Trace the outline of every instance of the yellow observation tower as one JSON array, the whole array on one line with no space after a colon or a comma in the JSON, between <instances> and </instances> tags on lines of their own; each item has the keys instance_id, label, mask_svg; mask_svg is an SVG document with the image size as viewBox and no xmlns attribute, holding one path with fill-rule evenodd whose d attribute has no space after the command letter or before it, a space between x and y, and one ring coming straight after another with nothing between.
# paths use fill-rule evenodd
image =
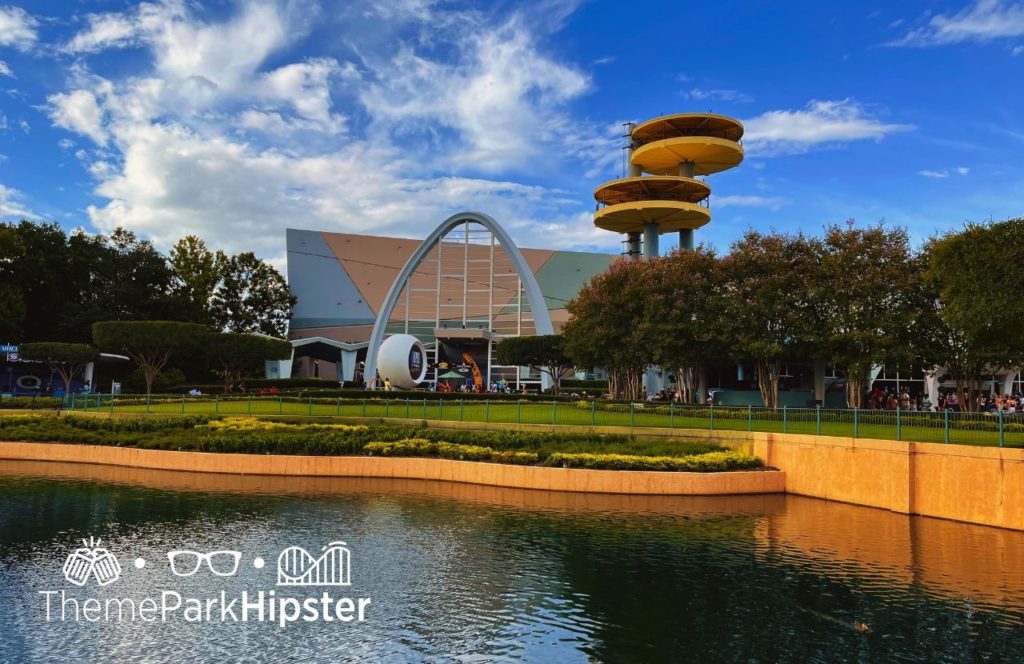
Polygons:
<instances>
[{"instance_id":1,"label":"yellow observation tower","mask_svg":"<svg viewBox=\"0 0 1024 664\"><path fill-rule=\"evenodd\" d=\"M711 217L708 200L711 190L706 183L695 178L734 168L743 160L744 152L740 140L745 129L738 120L715 114L689 113L663 116L638 124L629 123L629 166L628 177L601 184L593 193L599 205L594 216L594 224L601 229L627 234L627 255L636 260L642 253L645 258L658 257L659 234L678 231L680 248L694 248L693 231L709 222Z\"/></svg>"}]
</instances>

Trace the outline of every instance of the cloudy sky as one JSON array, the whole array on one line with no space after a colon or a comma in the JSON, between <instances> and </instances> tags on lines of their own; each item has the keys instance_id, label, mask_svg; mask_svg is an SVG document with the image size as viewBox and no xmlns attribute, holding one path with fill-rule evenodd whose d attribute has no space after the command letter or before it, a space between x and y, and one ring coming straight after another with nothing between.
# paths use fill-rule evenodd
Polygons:
<instances>
[{"instance_id":1,"label":"cloudy sky","mask_svg":"<svg viewBox=\"0 0 1024 664\"><path fill-rule=\"evenodd\" d=\"M619 250L619 237L592 228L593 186L622 172L621 123L667 113L712 110L745 122L747 159L737 170L711 177L713 222L698 234L722 250L746 228L819 231L823 225L852 218L908 227L916 239L973 220L1024 215L1024 2L1012 0L869 2L662 2L558 1L466 3L419 0L169 0L135 3L118 0L27 0L0 8L0 216L42 218L101 233L125 225L165 248L183 234L198 233L214 246L282 260L285 227L421 237L452 212L469 208L493 214L524 246Z\"/></svg>"}]
</instances>

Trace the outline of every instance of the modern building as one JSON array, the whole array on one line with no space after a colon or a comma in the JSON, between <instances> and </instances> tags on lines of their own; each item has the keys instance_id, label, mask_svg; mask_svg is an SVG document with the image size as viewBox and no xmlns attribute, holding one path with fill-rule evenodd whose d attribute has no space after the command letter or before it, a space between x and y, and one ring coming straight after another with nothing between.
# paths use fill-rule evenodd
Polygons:
<instances>
[{"instance_id":1,"label":"modern building","mask_svg":"<svg viewBox=\"0 0 1024 664\"><path fill-rule=\"evenodd\" d=\"M502 380L514 385L539 385L541 376L510 367L497 366L493 360L493 348L499 339L510 336L557 332L568 318L565 306L591 277L606 270L617 255L517 247L493 219L478 213L463 213L449 218L423 239L400 238L294 229L286 230L288 282L297 299L288 335L295 348L295 366L283 362L278 371L301 377L316 377L360 384L373 377L376 355L367 351L372 344L379 346L385 335L412 334L425 345L428 355L427 384L453 368L488 384Z\"/></svg>"}]
</instances>

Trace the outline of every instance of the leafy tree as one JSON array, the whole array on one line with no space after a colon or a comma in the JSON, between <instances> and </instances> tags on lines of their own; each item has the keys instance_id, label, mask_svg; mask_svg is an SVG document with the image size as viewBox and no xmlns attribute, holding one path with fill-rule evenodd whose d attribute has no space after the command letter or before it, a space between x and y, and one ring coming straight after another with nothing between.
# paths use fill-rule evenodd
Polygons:
<instances>
[{"instance_id":1,"label":"leafy tree","mask_svg":"<svg viewBox=\"0 0 1024 664\"><path fill-rule=\"evenodd\" d=\"M983 378L998 368L1017 366L1024 362L1024 300L1020 297L1018 285L1024 282L1024 217L988 224L969 223L964 229L933 240L925 249L929 259L924 279L935 296L935 311L939 322L936 337L940 347L941 359L956 382L957 396L962 408L975 410L974 396L980 389Z\"/></svg>"},{"instance_id":2,"label":"leafy tree","mask_svg":"<svg viewBox=\"0 0 1024 664\"><path fill-rule=\"evenodd\" d=\"M733 243L730 254L722 259L724 307L723 325L734 355L739 359L753 359L756 365L759 389L766 408L778 408L778 385L783 362L798 358L807 351L811 320L807 286L813 275L816 251L813 243L802 235L764 234L749 230L741 239Z\"/></svg>"},{"instance_id":3,"label":"leafy tree","mask_svg":"<svg viewBox=\"0 0 1024 664\"><path fill-rule=\"evenodd\" d=\"M649 340L655 363L674 370L682 402L689 403L697 401L698 376L703 369L726 354L723 344L724 299L721 286L722 271L713 251L702 246L693 250L675 251L664 257L648 262L644 316L638 323L642 338Z\"/></svg>"},{"instance_id":4,"label":"leafy tree","mask_svg":"<svg viewBox=\"0 0 1024 664\"><path fill-rule=\"evenodd\" d=\"M281 274L274 268L249 252L230 257L224 261L221 281L213 294L211 312L217 329L234 332L257 332L272 336L284 336L295 300Z\"/></svg>"},{"instance_id":5,"label":"leafy tree","mask_svg":"<svg viewBox=\"0 0 1024 664\"><path fill-rule=\"evenodd\" d=\"M572 361L563 350L562 337L558 335L539 335L535 336L509 337L498 343L496 349L496 359L500 364L512 366L527 366L551 377L554 394L559 394L561 379L574 368Z\"/></svg>"},{"instance_id":6,"label":"leafy tree","mask_svg":"<svg viewBox=\"0 0 1024 664\"><path fill-rule=\"evenodd\" d=\"M576 366L589 368L606 367L609 373L609 390L614 398L636 399L641 397L643 371L652 362L651 340L643 337L643 332L637 323L643 319L647 294L646 277L652 261L618 261L606 272L593 277L566 307L571 316L562 330L563 348Z\"/></svg>"},{"instance_id":7,"label":"leafy tree","mask_svg":"<svg viewBox=\"0 0 1024 664\"><path fill-rule=\"evenodd\" d=\"M206 243L195 235L189 235L179 240L170 251L169 258L170 267L173 274L173 290L189 304L191 310L190 317L193 322L212 323L213 317L210 308L212 298L221 278L227 258L222 251L214 252L208 249Z\"/></svg>"},{"instance_id":8,"label":"leafy tree","mask_svg":"<svg viewBox=\"0 0 1024 664\"><path fill-rule=\"evenodd\" d=\"M92 329L95 345L105 352L122 353L128 356L143 370L147 394L151 394L154 379L167 364L173 355L190 352L201 353L207 348L211 332L205 326L198 324L167 321L106 321L94 323Z\"/></svg>"},{"instance_id":9,"label":"leafy tree","mask_svg":"<svg viewBox=\"0 0 1024 664\"><path fill-rule=\"evenodd\" d=\"M57 372L61 377L65 386L65 394L69 394L71 390L71 383L87 364L96 360L98 356L98 352L95 347L85 344L57 342L31 342L19 346L19 352L24 358L47 363L50 369Z\"/></svg>"},{"instance_id":10,"label":"leafy tree","mask_svg":"<svg viewBox=\"0 0 1024 664\"><path fill-rule=\"evenodd\" d=\"M69 239L72 268L76 273L87 276L88 282L73 302L68 303L64 316L73 328L75 338L87 336L92 323L98 320L182 320L188 317L187 304L172 292L172 273L166 260L149 241L139 240L133 232L120 228L108 235L91 236L81 232L74 232Z\"/></svg>"},{"instance_id":11,"label":"leafy tree","mask_svg":"<svg viewBox=\"0 0 1024 664\"><path fill-rule=\"evenodd\" d=\"M915 321L920 312L916 298L921 277L911 249L907 232L902 229L888 230L881 224L864 228L856 228L851 220L845 227L828 226L823 241L814 245L820 253L807 284L810 289L815 324L813 328L818 353L844 372L846 379L846 399L849 407L862 407L871 369L875 365L908 366L913 362Z\"/></svg>"},{"instance_id":12,"label":"leafy tree","mask_svg":"<svg viewBox=\"0 0 1024 664\"><path fill-rule=\"evenodd\" d=\"M24 247L14 227L0 223L0 339L9 342L20 341L25 315L25 303L21 291L15 284L15 271L24 257Z\"/></svg>"},{"instance_id":13,"label":"leafy tree","mask_svg":"<svg viewBox=\"0 0 1024 664\"><path fill-rule=\"evenodd\" d=\"M292 345L287 341L262 335L229 332L216 334L210 341L209 347L210 357L221 367L225 388L232 382L239 382L247 373L254 373L262 369L265 360L286 359L291 358Z\"/></svg>"},{"instance_id":14,"label":"leafy tree","mask_svg":"<svg viewBox=\"0 0 1024 664\"><path fill-rule=\"evenodd\" d=\"M70 251L64 231L55 222L50 224L22 221L16 225L3 225L7 248L3 250L8 258L4 267L4 288L7 292L6 300L14 313L23 308L21 339L27 341L54 339L68 340L74 337L69 331L65 314L67 304L78 299L85 287L87 281L80 272L71 268ZM81 342L88 339L73 339Z\"/></svg>"}]
</instances>

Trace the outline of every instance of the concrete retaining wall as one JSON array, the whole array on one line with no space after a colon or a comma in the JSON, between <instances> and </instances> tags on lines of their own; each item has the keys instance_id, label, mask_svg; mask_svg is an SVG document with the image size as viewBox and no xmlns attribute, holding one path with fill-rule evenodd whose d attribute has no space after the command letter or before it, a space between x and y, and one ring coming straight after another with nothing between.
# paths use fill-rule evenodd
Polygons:
<instances>
[{"instance_id":1,"label":"concrete retaining wall","mask_svg":"<svg viewBox=\"0 0 1024 664\"><path fill-rule=\"evenodd\" d=\"M296 456L186 452L50 443L0 442L0 458L98 464L179 471L260 475L426 479L513 488L593 493L648 495L722 495L780 493L786 488L784 474L778 471L758 471L697 473L569 469L436 459L347 456Z\"/></svg>"}]
</instances>

